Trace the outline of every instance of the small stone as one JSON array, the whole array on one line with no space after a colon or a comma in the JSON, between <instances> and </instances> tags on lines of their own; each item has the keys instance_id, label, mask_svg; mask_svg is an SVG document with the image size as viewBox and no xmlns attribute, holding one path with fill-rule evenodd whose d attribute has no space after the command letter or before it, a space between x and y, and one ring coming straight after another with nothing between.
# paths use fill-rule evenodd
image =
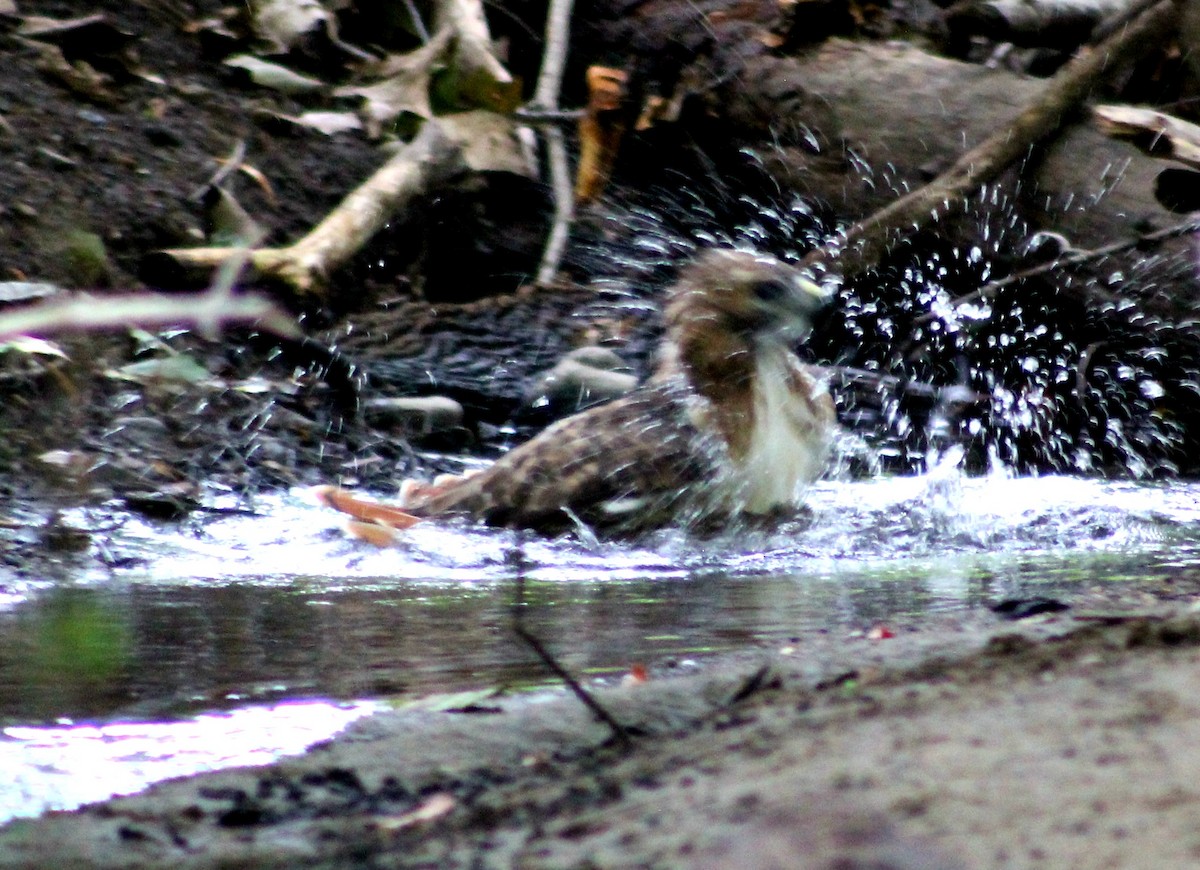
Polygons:
<instances>
[{"instance_id":1,"label":"small stone","mask_svg":"<svg viewBox=\"0 0 1200 870\"><path fill-rule=\"evenodd\" d=\"M608 349L599 347L583 347L568 353L551 369L536 379L526 395L526 403L533 406L544 404L577 408L598 402L611 400L626 394L637 386L638 379L626 370L621 358Z\"/></svg>"},{"instance_id":2,"label":"small stone","mask_svg":"<svg viewBox=\"0 0 1200 870\"><path fill-rule=\"evenodd\" d=\"M594 368L611 371L628 371L628 367L619 355L610 349L600 346L590 345L577 348L564 355L563 361L573 361Z\"/></svg>"},{"instance_id":3,"label":"small stone","mask_svg":"<svg viewBox=\"0 0 1200 870\"><path fill-rule=\"evenodd\" d=\"M407 435L427 435L452 429L460 425L464 415L463 407L455 400L441 396L379 398L367 400L362 408L367 423L376 428L401 431Z\"/></svg>"}]
</instances>

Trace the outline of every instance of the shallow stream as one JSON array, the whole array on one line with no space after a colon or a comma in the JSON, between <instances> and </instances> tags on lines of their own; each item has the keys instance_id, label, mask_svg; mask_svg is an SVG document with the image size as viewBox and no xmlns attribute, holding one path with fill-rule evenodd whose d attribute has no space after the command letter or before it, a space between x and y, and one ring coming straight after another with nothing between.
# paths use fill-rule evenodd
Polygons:
<instances>
[{"instance_id":1,"label":"shallow stream","mask_svg":"<svg viewBox=\"0 0 1200 870\"><path fill-rule=\"evenodd\" d=\"M1001 600L1038 597L1093 604L1115 589L1123 600L1196 599L1200 591L1200 484L1111 482L1071 478L964 477L949 464L923 476L820 484L810 493L811 521L768 532L748 531L703 541L668 532L637 545L518 539L513 533L416 526L398 547L378 551L342 537L337 516L308 503L301 493L230 503L231 513L206 513L181 525L129 522L97 539L113 566L0 590L0 764L9 773L0 787L0 819L74 806L200 770L269 761L331 736L356 718L427 695L501 686L528 688L550 683L543 669L510 630L514 589L512 552L521 546L527 568L525 620L576 673L616 678L636 663L687 671L713 653L786 647L814 633L862 633L877 625L913 628L932 615L985 613ZM69 518L80 526L98 519L82 513Z\"/></svg>"}]
</instances>

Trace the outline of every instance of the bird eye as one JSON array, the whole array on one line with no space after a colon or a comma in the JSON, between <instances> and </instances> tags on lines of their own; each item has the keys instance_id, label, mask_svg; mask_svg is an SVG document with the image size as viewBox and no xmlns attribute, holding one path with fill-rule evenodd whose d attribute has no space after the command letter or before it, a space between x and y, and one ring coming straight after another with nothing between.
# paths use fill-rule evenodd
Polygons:
<instances>
[{"instance_id":1,"label":"bird eye","mask_svg":"<svg viewBox=\"0 0 1200 870\"><path fill-rule=\"evenodd\" d=\"M766 303L774 303L786 298L791 292L791 287L787 282L777 279L771 279L756 282L751 290L759 301Z\"/></svg>"}]
</instances>

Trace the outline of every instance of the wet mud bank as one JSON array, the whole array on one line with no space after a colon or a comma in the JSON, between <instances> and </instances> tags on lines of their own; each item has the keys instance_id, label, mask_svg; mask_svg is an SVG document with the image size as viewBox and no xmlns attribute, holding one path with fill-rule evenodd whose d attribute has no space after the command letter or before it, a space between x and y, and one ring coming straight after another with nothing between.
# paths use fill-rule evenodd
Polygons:
<instances>
[{"instance_id":1,"label":"wet mud bank","mask_svg":"<svg viewBox=\"0 0 1200 870\"><path fill-rule=\"evenodd\" d=\"M727 660L703 674L602 690L598 697L633 737L627 748L572 698L542 696L482 702L461 712L390 712L362 721L298 759L165 783L137 796L7 825L0 834L0 866L148 867L508 867L619 866L868 867L1187 866L1200 854L1192 818L1199 795L1191 775L1200 743L1200 619L1159 605L1139 616L1043 617L1013 625L979 618L946 620L888 640L813 638L790 650Z\"/></svg>"}]
</instances>

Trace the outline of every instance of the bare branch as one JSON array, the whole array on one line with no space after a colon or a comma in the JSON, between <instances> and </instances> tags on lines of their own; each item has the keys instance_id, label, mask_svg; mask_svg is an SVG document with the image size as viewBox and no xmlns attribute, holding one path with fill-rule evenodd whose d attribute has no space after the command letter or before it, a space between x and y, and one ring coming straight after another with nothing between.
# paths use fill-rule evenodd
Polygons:
<instances>
[{"instance_id":1,"label":"bare branch","mask_svg":"<svg viewBox=\"0 0 1200 870\"><path fill-rule=\"evenodd\" d=\"M552 282L557 272L568 241L570 226L574 219L573 193L565 137L561 129L555 126L545 130L550 176L555 203L554 219L537 275L537 284L544 286ZM553 112L557 110L567 52L573 0L552 0L547 17L543 60L534 97L535 105L538 111Z\"/></svg>"},{"instance_id":2,"label":"bare branch","mask_svg":"<svg viewBox=\"0 0 1200 870\"><path fill-rule=\"evenodd\" d=\"M463 169L460 145L444 133L436 122L428 121L416 138L346 197L333 211L302 239L287 247L254 249L249 254L249 264L259 275L285 282L300 294L320 294L329 275L350 259L409 202ZM185 268L212 270L237 254L237 248L168 249L160 253Z\"/></svg>"},{"instance_id":3,"label":"bare branch","mask_svg":"<svg viewBox=\"0 0 1200 870\"><path fill-rule=\"evenodd\" d=\"M96 331L134 327L155 328L176 325L188 325L209 333L231 324L245 324L286 337L299 338L302 334L294 318L265 296L252 293L230 296L210 290L198 293L180 294L143 293L105 296L100 300L89 294L78 294L69 298L26 307L0 316L0 341L20 335L42 335L72 331Z\"/></svg>"},{"instance_id":4,"label":"bare branch","mask_svg":"<svg viewBox=\"0 0 1200 870\"><path fill-rule=\"evenodd\" d=\"M874 265L895 239L913 233L944 212L946 203L961 203L981 185L995 179L1010 165L1028 156L1035 145L1051 137L1066 123L1105 73L1154 46L1160 45L1176 19L1174 5L1166 0L1161 0L1106 40L1082 52L1049 81L1040 96L1009 124L960 157L951 167L928 184L904 196L847 229L836 241L810 252L805 264L821 268L837 258L844 278L854 275Z\"/></svg>"}]
</instances>

